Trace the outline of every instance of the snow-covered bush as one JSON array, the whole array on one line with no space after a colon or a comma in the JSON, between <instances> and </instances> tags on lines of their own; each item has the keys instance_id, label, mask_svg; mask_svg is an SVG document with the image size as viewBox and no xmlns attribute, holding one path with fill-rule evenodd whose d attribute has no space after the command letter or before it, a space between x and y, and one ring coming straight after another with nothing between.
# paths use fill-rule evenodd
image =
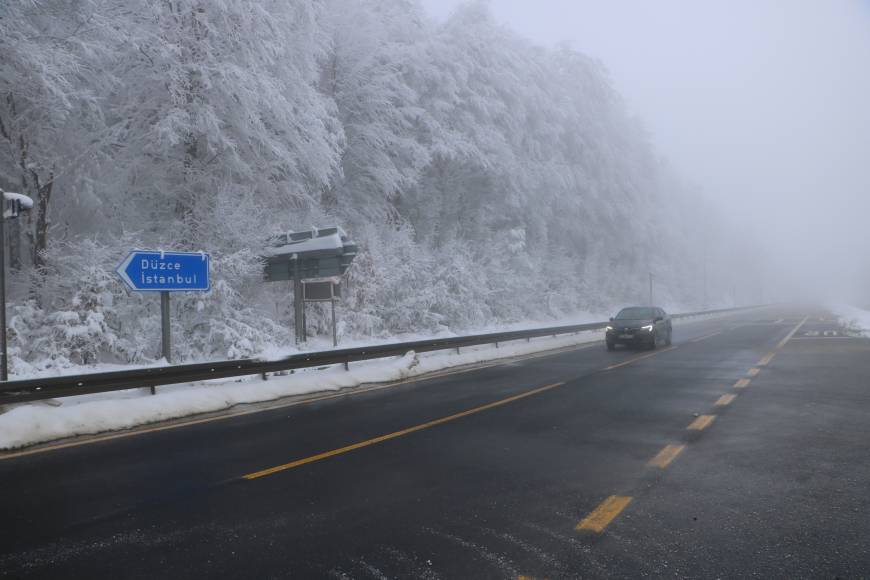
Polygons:
<instances>
[{"instance_id":1,"label":"snow-covered bush","mask_svg":"<svg viewBox=\"0 0 870 580\"><path fill-rule=\"evenodd\" d=\"M181 359L219 359L248 357L277 346L285 346L292 343L292 335L287 324L281 324L267 314L260 301L256 300L263 287L262 263L251 250L243 250L229 254L211 256L211 290L206 293L176 293L173 299L173 330L177 338L174 350Z\"/></svg>"}]
</instances>

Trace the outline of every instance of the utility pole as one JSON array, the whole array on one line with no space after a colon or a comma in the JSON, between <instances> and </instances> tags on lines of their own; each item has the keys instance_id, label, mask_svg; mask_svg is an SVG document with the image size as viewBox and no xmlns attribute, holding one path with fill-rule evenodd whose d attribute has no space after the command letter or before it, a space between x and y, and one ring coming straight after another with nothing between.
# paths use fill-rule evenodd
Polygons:
<instances>
[{"instance_id":1,"label":"utility pole","mask_svg":"<svg viewBox=\"0 0 870 580\"><path fill-rule=\"evenodd\" d=\"M707 265L708 258L707 253L707 241L704 237L703 250L703 308L706 310L708 307L708 288Z\"/></svg>"},{"instance_id":2,"label":"utility pole","mask_svg":"<svg viewBox=\"0 0 870 580\"><path fill-rule=\"evenodd\" d=\"M4 191L0 187L0 358L0 381L8 381L8 361L6 324L5 263L6 246L5 225L8 205L8 218L18 218L22 210L30 210L33 206L32 199L24 195Z\"/></svg>"},{"instance_id":3,"label":"utility pole","mask_svg":"<svg viewBox=\"0 0 870 580\"><path fill-rule=\"evenodd\" d=\"M653 299L653 273L649 272L649 305L651 306L654 304Z\"/></svg>"},{"instance_id":4,"label":"utility pole","mask_svg":"<svg viewBox=\"0 0 870 580\"><path fill-rule=\"evenodd\" d=\"M0 381L4 382L8 380L8 374L6 322L5 268L6 241L5 230L5 194L0 191L4 198L0 207L0 347L2 359L0 362Z\"/></svg>"}]
</instances>

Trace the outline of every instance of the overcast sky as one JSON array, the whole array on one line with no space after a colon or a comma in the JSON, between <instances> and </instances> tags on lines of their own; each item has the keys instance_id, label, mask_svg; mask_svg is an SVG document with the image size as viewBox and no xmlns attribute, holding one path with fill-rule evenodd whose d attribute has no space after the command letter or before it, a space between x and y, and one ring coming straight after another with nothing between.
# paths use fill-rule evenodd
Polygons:
<instances>
[{"instance_id":1,"label":"overcast sky","mask_svg":"<svg viewBox=\"0 0 870 580\"><path fill-rule=\"evenodd\" d=\"M688 180L697 184L733 219L751 223L762 243L759 252L773 256L777 264L802 279L808 290L850 290L849 298L870 304L870 296L854 296L856 288L870 289L870 0L730 0L726 1L630 0L490 0L491 10L497 19L537 43L547 45L564 42L603 61L632 111L642 118L660 152ZM444 19L461 0L422 0L435 18Z\"/></svg>"}]
</instances>

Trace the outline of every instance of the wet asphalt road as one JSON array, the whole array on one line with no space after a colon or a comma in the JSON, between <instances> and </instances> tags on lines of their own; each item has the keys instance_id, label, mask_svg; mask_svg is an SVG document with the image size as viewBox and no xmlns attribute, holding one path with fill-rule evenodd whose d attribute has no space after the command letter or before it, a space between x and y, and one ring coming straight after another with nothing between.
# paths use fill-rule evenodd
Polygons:
<instances>
[{"instance_id":1,"label":"wet asphalt road","mask_svg":"<svg viewBox=\"0 0 870 580\"><path fill-rule=\"evenodd\" d=\"M851 337L825 312L815 308L776 307L676 326L673 349L605 352L604 344L328 400L0 461L0 576L19 578L639 578L860 578L870 576L870 340Z\"/></svg>"}]
</instances>

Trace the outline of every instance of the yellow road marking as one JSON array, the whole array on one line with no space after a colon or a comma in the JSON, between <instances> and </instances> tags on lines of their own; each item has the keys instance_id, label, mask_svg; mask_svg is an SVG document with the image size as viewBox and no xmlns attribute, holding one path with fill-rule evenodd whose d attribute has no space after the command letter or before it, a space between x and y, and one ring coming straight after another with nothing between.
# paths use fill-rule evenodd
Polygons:
<instances>
[{"instance_id":1,"label":"yellow road marking","mask_svg":"<svg viewBox=\"0 0 870 580\"><path fill-rule=\"evenodd\" d=\"M745 378L739 380L734 384L734 388L745 388L751 383L750 379Z\"/></svg>"},{"instance_id":2,"label":"yellow road marking","mask_svg":"<svg viewBox=\"0 0 870 580\"><path fill-rule=\"evenodd\" d=\"M748 373L746 374L750 377L754 377L758 375L760 371L760 369L756 367L749 369Z\"/></svg>"},{"instance_id":3,"label":"yellow road marking","mask_svg":"<svg viewBox=\"0 0 870 580\"><path fill-rule=\"evenodd\" d=\"M710 334L697 338L691 340L692 343L699 342L718 335L722 334L723 331L719 330L721 331L714 332Z\"/></svg>"},{"instance_id":4,"label":"yellow road marking","mask_svg":"<svg viewBox=\"0 0 870 580\"><path fill-rule=\"evenodd\" d=\"M576 530L590 530L600 534L631 502L633 498L628 496L610 496L604 501L575 527Z\"/></svg>"},{"instance_id":5,"label":"yellow road marking","mask_svg":"<svg viewBox=\"0 0 870 580\"><path fill-rule=\"evenodd\" d=\"M769 364L776 354L776 351L773 351L769 353L764 357L757 363L757 366L765 366Z\"/></svg>"},{"instance_id":6,"label":"yellow road marking","mask_svg":"<svg viewBox=\"0 0 870 580\"><path fill-rule=\"evenodd\" d=\"M251 480L294 468L348 452L394 439L419 431L433 427L493 408L497 407L550 390L565 385L561 382L544 386L458 413L370 439L362 441L343 447L244 475L244 479Z\"/></svg>"},{"instance_id":7,"label":"yellow road marking","mask_svg":"<svg viewBox=\"0 0 870 580\"><path fill-rule=\"evenodd\" d=\"M699 415L686 429L693 430L702 430L706 428L713 423L716 417L715 415Z\"/></svg>"},{"instance_id":8,"label":"yellow road marking","mask_svg":"<svg viewBox=\"0 0 870 580\"><path fill-rule=\"evenodd\" d=\"M716 401L715 406L726 406L735 401L736 395L732 394L724 394Z\"/></svg>"},{"instance_id":9,"label":"yellow road marking","mask_svg":"<svg viewBox=\"0 0 870 580\"><path fill-rule=\"evenodd\" d=\"M119 439L218 421L274 410L310 404L332 399L357 395L397 387L409 383L426 381L485 369L503 365L510 361L541 358L575 350L586 349L600 345L600 339L593 341L546 351L506 357L490 364L474 365L467 368L448 370L424 374L393 382L365 387L350 388L342 391L284 403L273 401L264 401L245 405L258 405L256 409L215 411L221 415L194 419L171 420L173 423L149 427L139 428L95 436L83 436L84 438L63 443L45 444L19 451L5 452L0 450L0 461Z\"/></svg>"},{"instance_id":10,"label":"yellow road marking","mask_svg":"<svg viewBox=\"0 0 870 580\"><path fill-rule=\"evenodd\" d=\"M604 369L605 371L614 369L631 364L637 361L642 360L674 349L677 347L674 346L659 350L654 352L641 356L630 359L621 363L616 364L609 366Z\"/></svg>"},{"instance_id":11,"label":"yellow road marking","mask_svg":"<svg viewBox=\"0 0 870 580\"><path fill-rule=\"evenodd\" d=\"M685 447L684 445L675 445L669 444L664 447L655 457L648 462L649 466L654 467L665 468L684 451Z\"/></svg>"}]
</instances>

